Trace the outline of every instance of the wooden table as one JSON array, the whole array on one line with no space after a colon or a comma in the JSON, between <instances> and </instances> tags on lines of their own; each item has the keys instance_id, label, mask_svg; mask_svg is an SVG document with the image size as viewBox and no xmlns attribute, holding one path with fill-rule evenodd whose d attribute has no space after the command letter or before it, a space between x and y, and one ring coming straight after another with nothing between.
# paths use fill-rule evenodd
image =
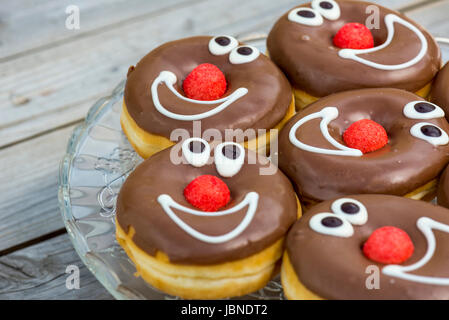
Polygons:
<instances>
[{"instance_id":1,"label":"wooden table","mask_svg":"<svg viewBox=\"0 0 449 320\"><path fill-rule=\"evenodd\" d=\"M240 34L257 31L267 32L281 14L302 1L282 0L166 0L162 1L122 0L3 0L0 9L0 228L0 299L112 299L112 297L83 265L73 248L62 222L57 201L58 167L73 128L82 121L90 106L99 98L109 93L125 76L128 68L154 47L168 40L199 34ZM449 0L434 1L422 0L382 0L377 2L400 10L423 25L436 36L449 36ZM80 289L70 291L66 287L66 265L76 264L80 269ZM65 26L67 5L76 4L80 10L80 30L68 30Z\"/></svg>"}]
</instances>

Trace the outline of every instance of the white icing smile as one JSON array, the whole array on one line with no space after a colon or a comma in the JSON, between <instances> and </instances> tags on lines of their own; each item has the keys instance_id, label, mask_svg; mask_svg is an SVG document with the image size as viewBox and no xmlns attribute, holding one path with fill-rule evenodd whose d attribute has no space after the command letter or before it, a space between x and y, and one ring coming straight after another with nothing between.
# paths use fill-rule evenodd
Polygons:
<instances>
[{"instance_id":1,"label":"white icing smile","mask_svg":"<svg viewBox=\"0 0 449 320\"><path fill-rule=\"evenodd\" d=\"M388 34L386 41L381 45L367 49L343 49L338 52L339 56L346 59L351 59L374 68L384 70L397 70L409 67L420 61L426 54L428 45L426 39L420 30L410 23L394 14L387 14L385 17L385 23L387 28ZM393 65L387 65L373 62L357 56L360 54L371 53L379 51L390 45L393 39L395 31L394 27L394 23L398 23L404 26L414 33L419 39L421 43L421 48L418 54L412 59L404 63Z\"/></svg>"},{"instance_id":2,"label":"white icing smile","mask_svg":"<svg viewBox=\"0 0 449 320\"><path fill-rule=\"evenodd\" d=\"M330 122L338 117L338 109L335 107L325 107L320 111L309 115L301 119L291 127L289 134L290 142L297 147L306 151L324 154L334 155L349 156L362 156L363 154L360 150L348 147L341 144L334 139L329 133L328 129L328 125ZM312 120L318 118L322 118L320 123L320 127L322 134L326 139L330 143L334 146L340 150L327 149L311 146L306 144L300 141L296 138L296 131L304 124L311 120Z\"/></svg>"},{"instance_id":3,"label":"white icing smile","mask_svg":"<svg viewBox=\"0 0 449 320\"><path fill-rule=\"evenodd\" d=\"M215 212L206 212L192 209L181 205L174 201L169 195L165 194L160 195L157 199L164 211L180 228L193 237L201 241L209 243L222 243L235 238L243 232L251 222L255 214L257 208L259 196L257 192L249 192L239 204L227 210ZM243 220L232 230L224 235L214 236L206 235L192 228L183 221L173 212L172 208L176 209L189 214L206 217L211 217L222 216L232 214L237 212L248 205L248 209Z\"/></svg>"},{"instance_id":4,"label":"white icing smile","mask_svg":"<svg viewBox=\"0 0 449 320\"><path fill-rule=\"evenodd\" d=\"M422 276L407 273L416 270L427 264L434 254L436 249L436 243L435 236L431 229L438 230L449 234L449 226L445 224L436 221L427 217L422 217L417 220L417 226L426 238L427 242L427 252L419 261L409 266L391 265L386 266L382 269L382 273L389 276L399 278L410 281L435 285L449 285L449 278Z\"/></svg>"},{"instance_id":5,"label":"white icing smile","mask_svg":"<svg viewBox=\"0 0 449 320\"><path fill-rule=\"evenodd\" d=\"M238 88L230 95L217 100L206 101L190 99L180 94L173 86L177 81L176 75L170 71L162 71L159 75L153 82L151 88L152 99L157 110L165 116L176 120L187 121L191 121L200 120L217 114L225 109L234 102L248 93L248 89L244 88ZM187 115L174 113L166 109L160 102L158 94L158 86L163 83L165 83L167 87L171 90L171 92L181 99L188 102L207 105L210 104L219 104L218 106L208 111L199 114Z\"/></svg>"}]
</instances>

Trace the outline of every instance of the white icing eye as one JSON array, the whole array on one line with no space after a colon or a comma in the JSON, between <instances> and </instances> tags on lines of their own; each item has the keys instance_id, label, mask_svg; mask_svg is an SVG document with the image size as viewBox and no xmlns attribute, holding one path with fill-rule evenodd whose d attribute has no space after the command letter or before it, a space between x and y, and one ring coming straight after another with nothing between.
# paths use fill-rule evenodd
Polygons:
<instances>
[{"instance_id":1,"label":"white icing eye","mask_svg":"<svg viewBox=\"0 0 449 320\"><path fill-rule=\"evenodd\" d=\"M231 177L239 172L243 164L245 157L245 152L244 148L240 145L236 143L230 142L226 142L218 145L215 149L214 155L216 167L219 174L224 177Z\"/></svg>"},{"instance_id":2,"label":"white icing eye","mask_svg":"<svg viewBox=\"0 0 449 320\"><path fill-rule=\"evenodd\" d=\"M411 127L410 132L414 137L424 140L436 146L441 145L445 145L449 143L449 138L446 132L445 132L440 128L434 124L430 123L421 122L416 124Z\"/></svg>"},{"instance_id":3,"label":"white icing eye","mask_svg":"<svg viewBox=\"0 0 449 320\"><path fill-rule=\"evenodd\" d=\"M252 46L246 45L242 46L240 46L232 50L229 56L229 59L230 63L235 64L239 64L248 63L253 61L256 60L259 55L260 54L258 49Z\"/></svg>"},{"instance_id":4,"label":"white icing eye","mask_svg":"<svg viewBox=\"0 0 449 320\"><path fill-rule=\"evenodd\" d=\"M340 15L340 8L338 4L333 0L313 0L311 4L311 7L321 14L323 17L329 20L335 20L339 19Z\"/></svg>"},{"instance_id":5,"label":"white icing eye","mask_svg":"<svg viewBox=\"0 0 449 320\"><path fill-rule=\"evenodd\" d=\"M435 104L425 101L414 101L406 104L403 110L404 115L408 118L413 119L431 119L444 117L445 113L440 107Z\"/></svg>"},{"instance_id":6,"label":"white icing eye","mask_svg":"<svg viewBox=\"0 0 449 320\"><path fill-rule=\"evenodd\" d=\"M223 55L229 53L230 51L238 46L238 41L234 38L230 36L216 36L209 41L209 51L214 55Z\"/></svg>"},{"instance_id":7,"label":"white icing eye","mask_svg":"<svg viewBox=\"0 0 449 320\"><path fill-rule=\"evenodd\" d=\"M352 225L344 218L331 213L319 213L312 217L309 221L309 226L316 232L333 236L342 237L348 238L352 236L354 232Z\"/></svg>"},{"instance_id":8,"label":"white icing eye","mask_svg":"<svg viewBox=\"0 0 449 320\"><path fill-rule=\"evenodd\" d=\"M322 25L323 21L321 14L317 11L313 9L305 7L300 7L302 8L296 8L289 12L288 17L289 20L297 23L306 25L311 26L317 26Z\"/></svg>"},{"instance_id":9,"label":"white icing eye","mask_svg":"<svg viewBox=\"0 0 449 320\"><path fill-rule=\"evenodd\" d=\"M189 138L184 141L182 145L182 151L183 155L189 164L195 167L199 167L203 166L207 163L210 156L210 147L208 143L204 140L200 138Z\"/></svg>"},{"instance_id":10,"label":"white icing eye","mask_svg":"<svg viewBox=\"0 0 449 320\"><path fill-rule=\"evenodd\" d=\"M331 206L332 211L338 216L342 217L352 224L355 225L362 225L366 223L368 219L368 215L366 207L360 202L356 200L348 198L342 198L333 202Z\"/></svg>"}]
</instances>

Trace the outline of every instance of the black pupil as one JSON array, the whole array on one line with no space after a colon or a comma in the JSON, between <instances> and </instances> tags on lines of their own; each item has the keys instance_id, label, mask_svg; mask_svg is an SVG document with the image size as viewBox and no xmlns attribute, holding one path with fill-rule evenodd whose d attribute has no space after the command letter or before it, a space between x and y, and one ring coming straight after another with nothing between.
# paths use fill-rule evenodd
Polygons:
<instances>
[{"instance_id":1,"label":"black pupil","mask_svg":"<svg viewBox=\"0 0 449 320\"><path fill-rule=\"evenodd\" d=\"M333 228L341 226L343 224L342 220L336 217L327 217L321 220L322 225L326 226L327 227L331 227Z\"/></svg>"},{"instance_id":2,"label":"black pupil","mask_svg":"<svg viewBox=\"0 0 449 320\"><path fill-rule=\"evenodd\" d=\"M341 205L341 209L344 213L349 214L355 214L359 212L360 210L359 206L353 203L347 202L346 202Z\"/></svg>"},{"instance_id":3,"label":"black pupil","mask_svg":"<svg viewBox=\"0 0 449 320\"><path fill-rule=\"evenodd\" d=\"M217 37L215 40L215 42L219 44L221 46L226 46L230 44L231 40L229 38L221 36L222 37Z\"/></svg>"},{"instance_id":4,"label":"black pupil","mask_svg":"<svg viewBox=\"0 0 449 320\"><path fill-rule=\"evenodd\" d=\"M189 144L189 150L194 153L202 153L204 151L205 147L204 143L199 141L191 141Z\"/></svg>"},{"instance_id":5,"label":"black pupil","mask_svg":"<svg viewBox=\"0 0 449 320\"><path fill-rule=\"evenodd\" d=\"M432 105L428 103L422 102L414 105L415 110L420 113L427 113L432 111L435 110L435 106Z\"/></svg>"},{"instance_id":6,"label":"black pupil","mask_svg":"<svg viewBox=\"0 0 449 320\"><path fill-rule=\"evenodd\" d=\"M431 137L440 137L441 135L441 130L438 128L434 126L429 125L425 125L421 127L421 132L425 135Z\"/></svg>"},{"instance_id":7,"label":"black pupil","mask_svg":"<svg viewBox=\"0 0 449 320\"><path fill-rule=\"evenodd\" d=\"M311 11L305 10L301 10L303 11L298 11L297 14L298 15L302 17L309 18L314 18L315 16L315 14Z\"/></svg>"},{"instance_id":8,"label":"black pupil","mask_svg":"<svg viewBox=\"0 0 449 320\"><path fill-rule=\"evenodd\" d=\"M321 8L326 9L332 9L333 7L333 5L329 2L325 1L321 1L323 2L319 2L321 3L319 4Z\"/></svg>"},{"instance_id":9,"label":"black pupil","mask_svg":"<svg viewBox=\"0 0 449 320\"><path fill-rule=\"evenodd\" d=\"M242 55L249 55L254 51L251 48L247 47L241 47L237 49L237 52Z\"/></svg>"},{"instance_id":10,"label":"black pupil","mask_svg":"<svg viewBox=\"0 0 449 320\"><path fill-rule=\"evenodd\" d=\"M234 145L226 145L222 150L222 154L226 157L233 160L238 158L240 154L240 151L238 147Z\"/></svg>"}]
</instances>

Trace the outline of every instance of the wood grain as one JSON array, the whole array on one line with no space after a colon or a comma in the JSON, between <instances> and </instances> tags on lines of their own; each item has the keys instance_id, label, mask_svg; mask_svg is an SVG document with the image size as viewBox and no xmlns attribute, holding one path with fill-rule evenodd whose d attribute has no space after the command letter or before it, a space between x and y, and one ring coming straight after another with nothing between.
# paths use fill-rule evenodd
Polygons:
<instances>
[{"instance_id":1,"label":"wood grain","mask_svg":"<svg viewBox=\"0 0 449 320\"><path fill-rule=\"evenodd\" d=\"M0 258L0 300L7 299L112 299L112 296L101 285L80 260L72 245L67 234L64 234L55 238L10 254ZM69 275L66 271L68 265L74 265L79 268L80 282L80 288L71 290L67 289L66 284L66 280Z\"/></svg>"},{"instance_id":2,"label":"wood grain","mask_svg":"<svg viewBox=\"0 0 449 320\"><path fill-rule=\"evenodd\" d=\"M136 63L143 55L156 46L164 42L182 37L201 34L239 34L252 31L268 31L277 18L289 8L301 2L292 0L265 1L255 0L218 0L214 1L196 0L188 6L172 5L168 10L159 10L135 19L128 18L122 22L84 32L81 27L79 36L71 36L69 41L59 42L52 47L50 42L40 50L31 51L14 59L4 61L1 65L0 92L0 109L2 113L0 120L0 147L4 147L83 118L89 107L95 100L106 94L124 77L129 66ZM394 6L404 6L404 0L395 0ZM136 15L141 14L137 5L134 9Z\"/></svg>"},{"instance_id":3,"label":"wood grain","mask_svg":"<svg viewBox=\"0 0 449 320\"><path fill-rule=\"evenodd\" d=\"M0 181L5 182L0 184L0 251L41 236L64 227L59 211L57 196L58 180L58 166L65 152L66 145L74 126L68 127L0 151Z\"/></svg>"},{"instance_id":4,"label":"wood grain","mask_svg":"<svg viewBox=\"0 0 449 320\"><path fill-rule=\"evenodd\" d=\"M111 7L106 4L106 0L95 1L5 0L0 8L0 181L8 183L0 183L0 251L13 247L63 228L57 201L57 176L58 166L75 123L79 122L96 99L109 93L124 76L129 65L135 63L154 46L169 40L190 35L226 33L237 34L255 31L268 31L278 15L300 2L291 0L271 1L249 0L188 1L167 0L153 8L154 2L113 0ZM0 299L95 299L112 298L81 263L66 234L0 257ZM449 35L449 23L447 16L449 0L440 1L421 7L413 7L424 1L386 0L379 2L395 8L410 7L408 15L439 36ZM60 13L69 2L75 4L79 3L86 13L83 17L81 33L70 33L60 27L61 19ZM65 287L65 266L73 263L81 267L81 290L68 291Z\"/></svg>"}]
</instances>

